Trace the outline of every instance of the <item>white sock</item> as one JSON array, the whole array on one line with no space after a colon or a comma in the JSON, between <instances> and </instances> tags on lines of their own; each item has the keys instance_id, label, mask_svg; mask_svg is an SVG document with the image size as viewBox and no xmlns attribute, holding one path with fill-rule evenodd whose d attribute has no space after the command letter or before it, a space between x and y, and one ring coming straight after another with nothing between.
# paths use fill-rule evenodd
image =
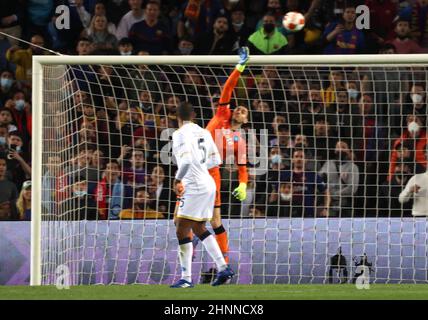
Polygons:
<instances>
[{"instance_id":1,"label":"white sock","mask_svg":"<svg viewBox=\"0 0 428 320\"><path fill-rule=\"evenodd\" d=\"M192 282L191 276L192 256L193 247L192 242L191 242L179 245L179 259L181 267L182 273L182 279L184 279L190 282Z\"/></svg>"},{"instance_id":2,"label":"white sock","mask_svg":"<svg viewBox=\"0 0 428 320\"><path fill-rule=\"evenodd\" d=\"M209 254L216 264L218 272L219 271L223 271L227 266L223 255L217 242L214 237L210 235L202 241L202 243Z\"/></svg>"}]
</instances>

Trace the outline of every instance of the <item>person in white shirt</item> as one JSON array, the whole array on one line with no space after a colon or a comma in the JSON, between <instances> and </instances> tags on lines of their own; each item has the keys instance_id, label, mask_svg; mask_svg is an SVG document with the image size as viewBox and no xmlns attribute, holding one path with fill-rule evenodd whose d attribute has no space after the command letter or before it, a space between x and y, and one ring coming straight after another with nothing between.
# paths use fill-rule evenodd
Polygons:
<instances>
[{"instance_id":1,"label":"person in white shirt","mask_svg":"<svg viewBox=\"0 0 428 320\"><path fill-rule=\"evenodd\" d=\"M207 170L221 164L220 154L209 132L191 121L194 112L191 103L183 102L177 109L177 114L179 129L173 133L173 156L175 157L178 169L176 173L174 185L176 194L179 198L178 206L175 218L176 230L179 246L178 252L180 264L182 268L182 278L171 286L171 288L190 288L194 286L191 277L191 270L193 246L191 238L192 231L198 237L209 254L215 262L219 272L211 285L215 286L223 284L233 277L234 273L227 264L215 238L205 227L206 221L212 220L216 190L216 184Z\"/></svg>"},{"instance_id":2,"label":"person in white shirt","mask_svg":"<svg viewBox=\"0 0 428 320\"><path fill-rule=\"evenodd\" d=\"M407 183L405 189L400 193L399 198L399 202L403 204L407 202L411 199L413 199L412 214L414 216L428 216L428 169L426 172L419 174L414 175ZM427 151L427 157L428 155L428 149Z\"/></svg>"},{"instance_id":3,"label":"person in white shirt","mask_svg":"<svg viewBox=\"0 0 428 320\"><path fill-rule=\"evenodd\" d=\"M123 38L128 37L129 30L131 29L132 25L143 20L144 20L144 12L142 8L142 0L127 0L131 10L123 16L118 25L116 32L116 37L119 42Z\"/></svg>"}]
</instances>

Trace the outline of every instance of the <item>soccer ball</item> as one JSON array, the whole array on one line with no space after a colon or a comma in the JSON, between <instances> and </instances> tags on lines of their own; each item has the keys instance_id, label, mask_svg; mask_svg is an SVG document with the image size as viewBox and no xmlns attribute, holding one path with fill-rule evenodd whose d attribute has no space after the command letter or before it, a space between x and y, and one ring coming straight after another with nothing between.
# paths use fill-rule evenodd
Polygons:
<instances>
[{"instance_id":1,"label":"soccer ball","mask_svg":"<svg viewBox=\"0 0 428 320\"><path fill-rule=\"evenodd\" d=\"M305 25L305 19L303 15L301 13L297 12L289 12L284 16L283 21L283 25L286 30L290 31L295 32L299 31L303 29Z\"/></svg>"}]
</instances>

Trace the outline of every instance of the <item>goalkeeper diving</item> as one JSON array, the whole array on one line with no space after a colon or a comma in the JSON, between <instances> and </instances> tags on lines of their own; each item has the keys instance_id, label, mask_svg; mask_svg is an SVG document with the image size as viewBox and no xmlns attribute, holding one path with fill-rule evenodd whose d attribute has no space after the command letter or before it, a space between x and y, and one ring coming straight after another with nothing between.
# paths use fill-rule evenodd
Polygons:
<instances>
[{"instance_id":1,"label":"goalkeeper diving","mask_svg":"<svg viewBox=\"0 0 428 320\"><path fill-rule=\"evenodd\" d=\"M239 185L234 189L233 194L238 200L242 201L246 199L246 191L248 179L247 167L246 146L245 140L241 137L240 132L242 126L248 122L248 109L243 106L238 106L232 111L230 107L230 101L234 90L241 74L244 70L249 59L249 50L246 46L239 49L239 61L235 68L227 80L222 90L215 115L210 121L206 128L211 134L215 142L222 157L223 164L227 156L233 152L235 163L238 167L239 179ZM229 252L227 232L223 226L221 218L221 178L219 166L210 169L209 172L213 178L216 185L216 195L213 216L211 223L218 243L227 263L229 263L228 251Z\"/></svg>"}]
</instances>

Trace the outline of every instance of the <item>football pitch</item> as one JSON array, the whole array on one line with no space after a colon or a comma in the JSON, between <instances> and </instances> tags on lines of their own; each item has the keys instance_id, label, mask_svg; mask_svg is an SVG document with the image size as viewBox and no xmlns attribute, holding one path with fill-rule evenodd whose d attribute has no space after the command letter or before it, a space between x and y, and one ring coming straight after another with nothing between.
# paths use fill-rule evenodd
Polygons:
<instances>
[{"instance_id":1,"label":"football pitch","mask_svg":"<svg viewBox=\"0 0 428 320\"><path fill-rule=\"evenodd\" d=\"M336 285L328 284L283 285L279 284L270 285L227 285L213 288L209 285L198 285L194 288L188 289L172 289L165 285L114 285L104 286L100 285L88 286L74 286L67 289L59 290L53 286L32 287L28 286L0 286L0 300L10 299L27 300L108 300L112 299L129 300L385 300L428 300L428 284L371 284L369 289L357 289L355 285L349 284Z\"/></svg>"}]
</instances>

